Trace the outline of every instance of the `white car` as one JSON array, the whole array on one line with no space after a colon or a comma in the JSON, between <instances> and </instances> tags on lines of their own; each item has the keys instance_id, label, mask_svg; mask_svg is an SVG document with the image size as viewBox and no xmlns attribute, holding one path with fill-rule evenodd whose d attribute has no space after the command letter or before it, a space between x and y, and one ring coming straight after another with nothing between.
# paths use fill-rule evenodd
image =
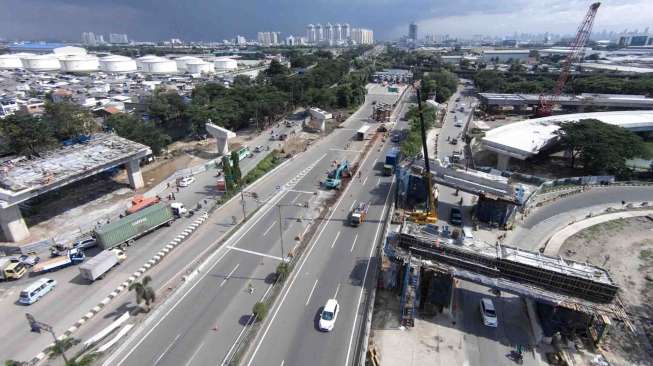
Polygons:
<instances>
[{"instance_id":1,"label":"white car","mask_svg":"<svg viewBox=\"0 0 653 366\"><path fill-rule=\"evenodd\" d=\"M480 309L484 325L491 327L498 327L498 321L495 307L491 299L487 298L482 298L480 302Z\"/></svg>"},{"instance_id":2,"label":"white car","mask_svg":"<svg viewBox=\"0 0 653 366\"><path fill-rule=\"evenodd\" d=\"M187 177L184 177L178 181L178 186L181 187L186 187L190 186L194 181L195 183L195 178L191 176Z\"/></svg>"},{"instance_id":3,"label":"white car","mask_svg":"<svg viewBox=\"0 0 653 366\"><path fill-rule=\"evenodd\" d=\"M461 122L455 122L454 125L454 127L461 127L463 126Z\"/></svg>"},{"instance_id":4,"label":"white car","mask_svg":"<svg viewBox=\"0 0 653 366\"><path fill-rule=\"evenodd\" d=\"M339 310L339 305L336 299L329 299L326 303L320 315L319 325L319 329L323 331L332 331L334 327L337 317Z\"/></svg>"}]
</instances>

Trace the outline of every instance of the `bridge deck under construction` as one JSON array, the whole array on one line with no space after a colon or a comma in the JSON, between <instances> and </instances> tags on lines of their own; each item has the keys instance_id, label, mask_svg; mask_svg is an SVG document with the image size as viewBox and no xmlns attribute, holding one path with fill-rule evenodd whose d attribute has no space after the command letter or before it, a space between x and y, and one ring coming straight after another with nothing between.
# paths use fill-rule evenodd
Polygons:
<instances>
[{"instance_id":1,"label":"bridge deck under construction","mask_svg":"<svg viewBox=\"0 0 653 366\"><path fill-rule=\"evenodd\" d=\"M429 225L420 225L407 221L402 226L396 241L397 247L408 253L462 270L492 278L499 278L549 292L563 294L597 303L609 303L614 300L619 289L604 269L588 264L543 255L539 253L511 247L478 243L455 244L436 235L435 228Z\"/></svg>"}]
</instances>

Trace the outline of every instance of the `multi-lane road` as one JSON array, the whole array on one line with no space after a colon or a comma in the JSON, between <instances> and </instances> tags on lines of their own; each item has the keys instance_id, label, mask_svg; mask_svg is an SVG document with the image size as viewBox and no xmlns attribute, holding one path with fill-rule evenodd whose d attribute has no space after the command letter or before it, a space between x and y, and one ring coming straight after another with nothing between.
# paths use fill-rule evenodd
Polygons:
<instances>
[{"instance_id":1,"label":"multi-lane road","mask_svg":"<svg viewBox=\"0 0 653 366\"><path fill-rule=\"evenodd\" d=\"M292 206L298 203L308 202L310 207L315 201L314 191L320 191L318 195L331 194L320 190L317 184L331 167L333 160L354 159L363 148L363 142L352 141L355 131L370 119L372 101L393 102L399 96L377 86L371 86L365 103L345 124L304 153L297 155L279 174L291 183L281 186L277 194L270 197L268 203L211 258L197 276L197 280L160 308L160 312L151 316L148 323L135 332L104 364L111 365L199 365L222 362L232 355L234 345L241 337L253 305L271 286L270 276L280 262L281 250L277 204L282 203L282 221L285 249L307 228L307 220L298 222L297 218L315 216L315 209ZM320 228L315 240L311 241L305 254L264 324L265 334L257 345L251 363L268 364L271 358L290 364L307 364L303 358L292 359L294 352L286 352L277 334L281 333L288 342L292 339L307 340L305 357L314 357L326 351L319 345L329 339L339 351L336 360L323 355L324 364L340 364L347 355L361 297L361 290L374 237L379 235L380 219L388 194L392 177L381 177L382 157L387 146L378 141L360 166L361 178L354 178ZM340 299L342 308L335 333L320 334L314 327L314 317L327 296ZM369 220L357 229L350 228L344 222L354 202L371 201ZM283 343L289 351L292 343ZM254 289L252 294L249 290L250 284Z\"/></svg>"}]
</instances>

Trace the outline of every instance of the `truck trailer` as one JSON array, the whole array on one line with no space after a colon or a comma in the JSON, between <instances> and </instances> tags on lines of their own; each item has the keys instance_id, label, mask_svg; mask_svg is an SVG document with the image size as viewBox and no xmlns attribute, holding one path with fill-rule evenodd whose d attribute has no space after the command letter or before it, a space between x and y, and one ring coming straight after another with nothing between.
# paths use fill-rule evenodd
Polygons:
<instances>
[{"instance_id":1,"label":"truck trailer","mask_svg":"<svg viewBox=\"0 0 653 366\"><path fill-rule=\"evenodd\" d=\"M359 203L352 211L350 214L350 220L349 218L350 225L356 227L358 226L365 221L366 217L369 207L369 203Z\"/></svg>"},{"instance_id":2,"label":"truck trailer","mask_svg":"<svg viewBox=\"0 0 653 366\"><path fill-rule=\"evenodd\" d=\"M392 148L386 155L385 160L385 162L383 170L385 176L389 176L393 175L394 172L397 164L398 164L400 151L396 148Z\"/></svg>"},{"instance_id":3,"label":"truck trailer","mask_svg":"<svg viewBox=\"0 0 653 366\"><path fill-rule=\"evenodd\" d=\"M116 221L96 229L94 233L99 245L104 249L109 249L126 244L129 245L133 243L135 239L163 225L169 224L173 221L175 217L169 205L163 203L159 203L143 209L131 215L126 216Z\"/></svg>"},{"instance_id":4,"label":"truck trailer","mask_svg":"<svg viewBox=\"0 0 653 366\"><path fill-rule=\"evenodd\" d=\"M119 249L114 249L110 250L105 250L99 253L95 256L79 267L80 275L84 278L92 282L102 277L111 269L122 262L125 258L124 253Z\"/></svg>"},{"instance_id":5,"label":"truck trailer","mask_svg":"<svg viewBox=\"0 0 653 366\"><path fill-rule=\"evenodd\" d=\"M32 272L37 273L44 273L58 270L66 267L72 265L78 264L84 261L85 256L82 250L77 248L72 248L67 251L65 255L57 257L41 262L40 262L33 267Z\"/></svg>"}]
</instances>

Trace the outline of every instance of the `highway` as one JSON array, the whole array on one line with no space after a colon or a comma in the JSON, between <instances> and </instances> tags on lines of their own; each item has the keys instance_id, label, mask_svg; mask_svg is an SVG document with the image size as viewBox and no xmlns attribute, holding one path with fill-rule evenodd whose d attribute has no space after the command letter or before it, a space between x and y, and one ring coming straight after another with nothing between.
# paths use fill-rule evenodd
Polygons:
<instances>
[{"instance_id":1,"label":"highway","mask_svg":"<svg viewBox=\"0 0 653 366\"><path fill-rule=\"evenodd\" d=\"M0 283L0 310L4 315L2 335L4 340L0 345L0 356L4 359L29 359L38 353L51 342L51 338L37 333L31 333L24 315L27 311L32 314L39 320L52 325L57 333L62 333L99 302L166 245L197 217L177 219L170 227L163 227L137 240L127 251L127 259L119 266L115 268L103 279L90 284L80 277L78 266L72 266L58 271L37 276L27 276L17 281ZM196 182L176 193L176 199L190 208L195 207L197 203L218 194L215 189L216 170L212 170L196 175ZM41 277L52 278L58 281L58 287L35 304L25 306L17 303L19 292L30 283ZM155 270L154 285L162 285L213 241L205 241L185 250L187 255L179 262L164 262L159 266L168 268L165 273L159 275L160 267ZM232 215L242 219L242 209L239 201L235 200L216 212L219 217L213 236L224 233L232 227ZM267 154L259 153L240 162L243 172L251 170ZM269 133L264 132L249 142L251 146L272 144L269 140ZM249 213L258 206L254 199L246 199L246 208ZM275 193L274 185L258 191L262 197ZM87 250L87 258L92 257L100 251L97 247ZM282 176L276 185L287 182Z\"/></svg>"},{"instance_id":2,"label":"highway","mask_svg":"<svg viewBox=\"0 0 653 366\"><path fill-rule=\"evenodd\" d=\"M315 201L313 192L318 190L320 196L331 194L318 189L317 182L325 178L325 172L331 168L332 160L352 159L360 153L363 143L351 141L354 133L371 115L371 99L390 102L397 98L397 94L379 93L378 87L372 86L365 105L356 112L345 124L344 128L338 129L304 153L296 155L291 162L276 174L292 184L282 186L278 193L270 196L267 204L216 253L216 258L210 259L194 284L183 291L178 299L160 306L166 311L152 315L150 323L137 331L112 355L105 361L105 365L202 365L208 362L215 363L228 357L247 323L252 306L271 286L271 275L280 261L281 252L278 225L278 214L275 204L292 205L307 200L312 207ZM297 223L297 217L315 215L314 208L292 207L282 207L284 244L287 253L289 244L294 243L293 238L305 230L308 224L307 219ZM369 254L370 239L362 236L355 242L341 220L351 203L338 207L341 213L329 220L327 225L340 225L342 240L351 240L346 253L357 256L364 247ZM368 187L374 195L388 190L387 178L374 175L364 176L356 187ZM373 150L362 169L371 172L376 159L373 154L380 156L381 152ZM338 276L343 273L336 268L331 273ZM351 289L343 283L342 290L348 293ZM255 290L251 295L248 290L250 283ZM316 287L315 294L321 293L322 287ZM344 149L350 143L349 150Z\"/></svg>"}]
</instances>

